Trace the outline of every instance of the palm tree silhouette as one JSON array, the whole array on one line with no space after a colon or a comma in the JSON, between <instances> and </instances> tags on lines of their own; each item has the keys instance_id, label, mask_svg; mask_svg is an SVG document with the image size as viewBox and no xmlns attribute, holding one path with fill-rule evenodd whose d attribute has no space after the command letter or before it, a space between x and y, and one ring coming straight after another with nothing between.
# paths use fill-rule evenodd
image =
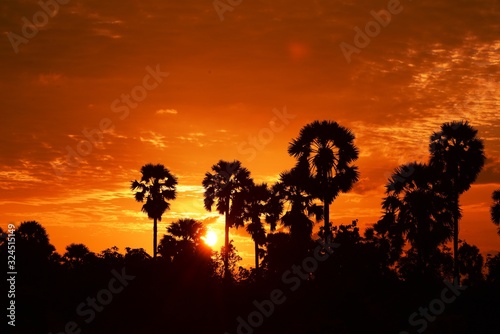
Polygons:
<instances>
[{"instance_id":1,"label":"palm tree silhouette","mask_svg":"<svg viewBox=\"0 0 500 334\"><path fill-rule=\"evenodd\" d=\"M500 189L493 191L492 198L494 202L491 207L490 210L491 218L494 224L498 226L500 225ZM497 232L500 236L500 226Z\"/></svg>"},{"instance_id":2,"label":"palm tree silhouette","mask_svg":"<svg viewBox=\"0 0 500 334\"><path fill-rule=\"evenodd\" d=\"M146 164L141 169L142 177L140 181L135 180L131 182L131 190L135 191L135 200L139 202L146 202L142 207L142 211L148 214L148 218L153 219L153 257L156 258L157 254L157 221L161 221L163 215L170 207L168 200L174 200L176 197L176 191L177 179L163 164Z\"/></svg>"},{"instance_id":3,"label":"palm tree silhouette","mask_svg":"<svg viewBox=\"0 0 500 334\"><path fill-rule=\"evenodd\" d=\"M238 276L238 262L242 260L242 259L238 254L237 250L233 243L235 241L230 240L228 247L224 246L221 247L221 251L215 253L215 272L216 276L223 277L224 282L228 282L228 279L233 277ZM227 266L225 262L225 261L227 261ZM241 265L239 268L242 269ZM227 260L225 259L227 255Z\"/></svg>"},{"instance_id":4,"label":"palm tree silhouette","mask_svg":"<svg viewBox=\"0 0 500 334\"><path fill-rule=\"evenodd\" d=\"M72 243L66 247L66 251L64 255L63 254L63 259L67 262L70 267L76 267L84 263L85 258L89 256L91 253L87 246L83 244L78 244Z\"/></svg>"},{"instance_id":5,"label":"palm tree silhouette","mask_svg":"<svg viewBox=\"0 0 500 334\"><path fill-rule=\"evenodd\" d=\"M44 227L39 223L35 221L25 221L20 224L16 232L16 240L21 246L17 248L29 255L32 258L36 258L36 261L49 259L51 255L55 252L55 248L51 243L50 245L49 237Z\"/></svg>"},{"instance_id":6,"label":"palm tree silhouette","mask_svg":"<svg viewBox=\"0 0 500 334\"><path fill-rule=\"evenodd\" d=\"M442 192L446 194L453 210L453 232L454 254L454 276L459 283L460 279L458 257L460 207L459 204L459 196L470 188L471 184L476 180L485 163L484 146L483 141L477 137L477 130L470 125L467 121L455 121L441 124L441 130L432 134L430 138L430 151L431 155L430 162L431 167L439 173L442 187Z\"/></svg>"},{"instance_id":7,"label":"palm tree silhouette","mask_svg":"<svg viewBox=\"0 0 500 334\"><path fill-rule=\"evenodd\" d=\"M475 284L483 280L484 278L482 271L484 263L484 259L479 250L475 245L470 245L466 242L463 242L460 246L458 251L460 262L460 271L462 275L466 276L463 282L467 285Z\"/></svg>"},{"instance_id":8,"label":"palm tree silhouette","mask_svg":"<svg viewBox=\"0 0 500 334\"><path fill-rule=\"evenodd\" d=\"M224 261L224 278L229 279L230 272L229 269L229 255L228 250L230 249L229 240L229 231L230 227L234 227L243 226L243 201L239 194L247 190L253 183L250 177L250 172L245 168L241 166L241 162L236 160L230 162L221 160L212 166L213 173L207 172L202 182L203 187L205 188L204 197L204 206L206 210L211 211L214 204L216 203L216 208L219 214L225 215L225 238L223 259Z\"/></svg>"},{"instance_id":9,"label":"palm tree silhouette","mask_svg":"<svg viewBox=\"0 0 500 334\"><path fill-rule=\"evenodd\" d=\"M159 244L159 252L162 256L170 261L180 258L189 258L196 255L205 254L209 259L211 255L211 249L206 245L204 243L202 238L206 232L206 227L199 221L189 218L182 218L170 224L166 229L168 234L164 235Z\"/></svg>"},{"instance_id":10,"label":"palm tree silhouette","mask_svg":"<svg viewBox=\"0 0 500 334\"><path fill-rule=\"evenodd\" d=\"M274 191L277 198L281 199L283 204L288 203L289 207L285 212L281 218L282 224L289 228L291 236L295 241L306 241L310 240L314 223L309 217L315 216L317 221L323 219L323 212L324 208L314 202L315 197L307 191L308 187L308 170L304 163L300 162L297 166L291 170L280 174L280 182L276 184Z\"/></svg>"},{"instance_id":11,"label":"palm tree silhouette","mask_svg":"<svg viewBox=\"0 0 500 334\"><path fill-rule=\"evenodd\" d=\"M244 194L244 212L243 217L245 221L250 221L246 228L246 230L250 233L255 245L255 268L257 272L259 269L259 260L260 250L259 246L265 244L266 240L266 235L263 223L261 219L262 216L267 214L267 204L270 197L270 193L267 184L263 183L258 185L252 184L248 190Z\"/></svg>"},{"instance_id":12,"label":"palm tree silhouette","mask_svg":"<svg viewBox=\"0 0 500 334\"><path fill-rule=\"evenodd\" d=\"M412 244L412 248L416 253L419 273L424 274L433 253L441 244L451 239L452 214L448 208L447 198L435 190L435 186L438 182L434 172L428 165L414 162L397 168L387 184L387 197L383 199L382 207L385 211L385 215L375 227L380 230L379 224L388 224L389 220L393 220L389 225L397 226L391 230L400 232Z\"/></svg>"},{"instance_id":13,"label":"palm tree silhouette","mask_svg":"<svg viewBox=\"0 0 500 334\"><path fill-rule=\"evenodd\" d=\"M194 219L188 218L184 218L170 224L167 228L168 233L182 240L188 241L192 241L198 244L201 240L201 237L205 234L206 230L202 223Z\"/></svg>"},{"instance_id":14,"label":"palm tree silhouette","mask_svg":"<svg viewBox=\"0 0 500 334\"><path fill-rule=\"evenodd\" d=\"M357 160L358 156L358 150L353 142L355 137L351 131L335 122L327 121L316 121L306 125L300 131L299 137L291 142L288 149L290 155L307 164L311 173L312 189L312 194L323 201L324 211L324 233L325 241L331 234L329 215L329 206L338 195L342 192L346 192L350 190L359 177L357 166L352 165L353 161Z\"/></svg>"},{"instance_id":15,"label":"palm tree silhouette","mask_svg":"<svg viewBox=\"0 0 500 334\"><path fill-rule=\"evenodd\" d=\"M403 225L396 224L396 220L398 212L398 205L387 205L382 216L373 226L373 228L367 228L365 231L365 237L374 244L376 248L380 250L384 254L386 254L384 261L387 267L394 265L401 257L405 245L404 230Z\"/></svg>"},{"instance_id":16,"label":"palm tree silhouette","mask_svg":"<svg viewBox=\"0 0 500 334\"><path fill-rule=\"evenodd\" d=\"M167 232L178 240L179 248L183 251L190 252L194 252L203 242L202 237L206 234L206 229L204 225L200 222L190 218L184 218L186 219L181 219L171 224L167 228Z\"/></svg>"}]
</instances>

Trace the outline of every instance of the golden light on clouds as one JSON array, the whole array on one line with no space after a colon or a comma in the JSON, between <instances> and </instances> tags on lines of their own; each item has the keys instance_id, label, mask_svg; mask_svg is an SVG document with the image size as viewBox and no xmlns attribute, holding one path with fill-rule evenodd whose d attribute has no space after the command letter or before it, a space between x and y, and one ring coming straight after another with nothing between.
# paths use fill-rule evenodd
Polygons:
<instances>
[{"instance_id":1,"label":"golden light on clouds","mask_svg":"<svg viewBox=\"0 0 500 334\"><path fill-rule=\"evenodd\" d=\"M35 219L46 227L59 252L70 242L83 242L96 252L111 246L150 248L151 224L129 190L129 181L138 178L141 166L147 163L164 163L179 179L178 195L158 228L161 237L168 223L180 218L194 218L204 222L222 239L223 220L218 214L204 210L201 179L218 159L239 159L257 181L274 182L282 171L292 168L294 160L287 155L288 143L297 136L302 126L316 119L337 121L354 132L360 153L359 166L362 177L351 193L340 196L331 207L333 224L349 223L358 217L361 228L375 223L380 216L380 205L387 177L400 164L413 161L427 162L429 137L444 122L466 118L478 131L486 146L487 163L475 186L464 197L464 238L487 252L499 247L496 232L487 215L490 193L500 186L499 56L498 3L493 0L461 2L421 0L403 3L404 9L348 63L338 46L342 42L353 43L354 28L374 19L370 14L387 6L370 1L246 2L225 13L222 22L210 1L168 2L158 0L146 2L68 2L34 36L17 45L17 54L6 34L0 42L0 56L3 65L0 83L0 190L1 225ZM0 29L23 37L23 16L30 20L40 8L36 1L4 5ZM246 263L252 263L253 242L243 229L230 231L238 249L249 256ZM285 124L276 119L273 110L285 107L295 117ZM281 128L255 147L251 141L272 126ZM89 141L91 149L68 160L68 147L75 152ZM103 138L92 142L82 131L100 130ZM153 87L153 73L157 66L167 75ZM108 119L113 128L99 130L102 119ZM252 156L237 148L253 148ZM477 223L483 234L470 227Z\"/></svg>"},{"instance_id":2,"label":"golden light on clouds","mask_svg":"<svg viewBox=\"0 0 500 334\"><path fill-rule=\"evenodd\" d=\"M160 109L156 111L156 114L160 115L167 114L177 114L178 112L177 110L173 109Z\"/></svg>"}]
</instances>

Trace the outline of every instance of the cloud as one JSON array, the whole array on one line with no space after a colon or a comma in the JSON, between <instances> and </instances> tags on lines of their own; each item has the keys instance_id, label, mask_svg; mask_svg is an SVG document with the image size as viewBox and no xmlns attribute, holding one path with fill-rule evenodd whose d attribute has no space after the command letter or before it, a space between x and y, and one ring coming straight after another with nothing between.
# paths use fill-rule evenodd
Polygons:
<instances>
[{"instance_id":1,"label":"cloud","mask_svg":"<svg viewBox=\"0 0 500 334\"><path fill-rule=\"evenodd\" d=\"M38 77L37 82L43 86L47 86L53 84L59 84L63 81L64 77L62 74L54 73L51 73L47 74L40 74Z\"/></svg>"},{"instance_id":2,"label":"cloud","mask_svg":"<svg viewBox=\"0 0 500 334\"><path fill-rule=\"evenodd\" d=\"M165 136L159 134L152 131L147 131L142 133L144 134L140 136L140 141L149 143L158 148L165 148L167 147L165 141Z\"/></svg>"},{"instance_id":3,"label":"cloud","mask_svg":"<svg viewBox=\"0 0 500 334\"><path fill-rule=\"evenodd\" d=\"M169 114L178 114L178 111L174 109L160 109L156 111L157 116L158 115Z\"/></svg>"},{"instance_id":4,"label":"cloud","mask_svg":"<svg viewBox=\"0 0 500 334\"><path fill-rule=\"evenodd\" d=\"M361 178L350 194L342 194L332 206L332 216L344 223L355 217L378 216L385 183L397 165L417 160L427 162L429 137L443 122L467 118L484 139L488 160L475 185L498 183L500 155L499 86L497 75L500 63L496 8L497 0L462 1L459 6L448 0L423 0L402 3L405 11L393 17L391 23L347 64L339 47L340 42L354 43L354 26L364 27L371 18L370 10L380 11L387 2L378 5L368 0L293 2L278 0L270 2L249 2L226 13L226 21L221 24L210 2L130 1L118 7L110 2L91 0L68 3L61 7L59 13L15 54L7 38L0 40L0 59L4 65L0 82L0 134L0 188L6 190L0 200L3 222L35 218L46 224L83 227L70 233L90 234L83 226L91 224L123 231L123 237L133 228L133 236L119 246L141 245L135 236L146 227L144 238L149 246L149 221L127 192L129 180L137 178L140 166L147 162L160 160L179 177L179 196L172 204L174 217L190 217L218 222L215 226L223 230L224 223L215 212L209 213L204 209L201 183L204 173L219 159L245 159L238 151L238 143L258 135L261 128L269 126L271 108L287 104L297 113L297 119L276 136L253 162L244 162L256 181L274 182L278 173L293 166L294 160L286 154L289 140L296 137L302 126L315 119L333 120L353 130L360 150L359 166ZM57 167L66 161L68 145L73 149L84 139L83 129L96 129L104 117L112 120L114 129L105 133L102 143L76 167L67 169L62 180L56 179L51 163ZM153 89L141 103L128 105L130 116L123 120L124 111L111 109L111 103L142 83L146 65L155 68L156 64L174 75ZM1 13L0 31L21 34L23 16L30 18L41 8L35 2L19 1ZM492 233L484 247L491 250L497 236L493 224L484 219ZM252 256L252 242L243 230L234 231L237 240L248 240L249 252ZM87 215L88 208L95 210L97 204L100 216ZM176 117L174 122L168 122L180 110L189 117ZM66 242L68 236L58 231L60 243ZM147 118L147 109L155 116ZM246 244L237 247L245 252Z\"/></svg>"},{"instance_id":5,"label":"cloud","mask_svg":"<svg viewBox=\"0 0 500 334\"><path fill-rule=\"evenodd\" d=\"M206 136L204 133L200 132L194 132L192 133L188 133L187 136L180 136L176 138L179 139L179 140L197 145L199 147L204 147L206 144L206 140L203 140L202 142L201 138Z\"/></svg>"}]
</instances>

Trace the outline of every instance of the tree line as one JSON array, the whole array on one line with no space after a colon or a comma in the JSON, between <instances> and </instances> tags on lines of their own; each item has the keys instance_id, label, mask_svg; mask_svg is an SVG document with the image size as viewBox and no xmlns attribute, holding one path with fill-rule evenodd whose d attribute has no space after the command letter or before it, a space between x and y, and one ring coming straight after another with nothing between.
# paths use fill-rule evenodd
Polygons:
<instances>
[{"instance_id":1,"label":"tree line","mask_svg":"<svg viewBox=\"0 0 500 334\"><path fill-rule=\"evenodd\" d=\"M202 182L204 189L204 206L209 212L214 209L225 218L224 245L221 251L226 277L230 276L228 269L230 238L230 228L246 227L255 244L255 271L258 271L265 257L268 240L276 230L278 223L287 230L299 249L307 250L307 245L311 240L314 222L324 221L318 236L326 240L332 237L329 207L340 194L350 191L359 178L358 167L354 164L360 153L354 142L355 136L350 130L332 121L315 121L303 127L297 138L293 139L288 148L288 154L297 159L295 167L281 173L279 181L271 185L264 183L256 184L251 177L251 173L238 160L217 162L205 176ZM389 265L412 263L412 272L421 276L438 274L446 259L446 244L453 240L453 277L460 282L459 239L459 221L461 217L459 198L476 180L485 163L484 145L477 132L468 122L455 121L442 124L441 129L430 136L428 163L410 162L398 167L386 184L386 197L382 200L383 217L364 233L373 243L390 250ZM153 257L157 255L157 224L176 196L177 178L161 164L147 164L141 168L142 178L131 183L137 201L144 202L142 209L154 221L153 234ZM498 225L498 211L499 191L494 192L491 213L493 222Z\"/></svg>"},{"instance_id":2,"label":"tree line","mask_svg":"<svg viewBox=\"0 0 500 334\"><path fill-rule=\"evenodd\" d=\"M490 255L485 260L477 247L459 239L460 197L475 182L485 163L484 144L468 121L444 123L439 130L430 136L428 162L410 162L397 167L387 182L381 218L361 234L356 217L347 225L332 225L329 207L341 194L350 192L360 177L356 164L359 154L354 134L348 129L332 121L315 121L303 127L289 145L288 153L297 160L293 167L281 173L275 184L256 183L240 161L218 161L204 174L204 208L224 216L224 247L214 252L203 240L207 229L202 222L186 217L169 224L158 243L158 227L177 195L177 177L162 164L146 164L141 169L141 179L129 182L135 200L142 203L142 210L153 222L153 256L142 249L126 248L124 254L115 246L94 254L83 244L71 243L62 255L56 252L44 227L36 221L21 222L16 231L16 261L23 274L18 277L19 322L28 333L59 333L69 321L76 319L84 330L94 333L151 331L163 328L176 331L233 332L252 306L280 287L285 291L284 274L297 273L297 291L293 290L261 328L240 327L242 332L272 333L277 332L302 333L415 331L408 323L408 315L437 296L445 279L470 288L435 323L429 324L430 332L473 332L500 327L496 316L500 307L494 300L500 299L500 254ZM110 270L125 270L135 278L113 303L87 323L78 317L75 307L105 286L110 278ZM230 238L231 228L246 228L254 243L255 265L249 269L239 266L240 257ZM500 226L500 189L493 192L490 212L492 223ZM315 254L325 260L312 269L299 265ZM318 242L339 245L331 254L318 247ZM0 253L7 256L7 242L0 238ZM317 237L313 235L313 226L321 223Z\"/></svg>"}]
</instances>

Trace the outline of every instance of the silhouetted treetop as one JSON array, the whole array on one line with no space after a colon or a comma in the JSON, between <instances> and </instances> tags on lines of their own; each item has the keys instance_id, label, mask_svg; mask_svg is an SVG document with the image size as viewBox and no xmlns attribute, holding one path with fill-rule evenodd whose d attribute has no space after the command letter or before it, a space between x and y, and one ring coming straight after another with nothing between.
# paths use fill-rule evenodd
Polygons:
<instances>
[{"instance_id":1,"label":"silhouetted treetop","mask_svg":"<svg viewBox=\"0 0 500 334\"><path fill-rule=\"evenodd\" d=\"M355 136L351 131L335 122L325 121L315 121L304 126L300 131L298 138L292 140L288 148L288 153L293 157L297 158L298 162L296 168L304 168L301 166L307 166L309 171L309 180L311 187L307 190L314 196L322 200L324 208L324 227L323 229L325 238L331 236L329 216L329 206L340 193L350 191L359 178L358 167L352 164L359 157L359 152L354 143Z\"/></svg>"},{"instance_id":2,"label":"silhouetted treetop","mask_svg":"<svg viewBox=\"0 0 500 334\"><path fill-rule=\"evenodd\" d=\"M153 257L156 257L157 251L157 221L161 221L165 211L170 209L170 203L167 201L176 199L176 191L177 179L163 164L146 164L141 169L142 176L140 182L136 180L132 181L130 187L132 191L136 191L135 196L136 201L145 203L142 207L142 211L146 213L150 219L153 219Z\"/></svg>"},{"instance_id":3,"label":"silhouetted treetop","mask_svg":"<svg viewBox=\"0 0 500 334\"><path fill-rule=\"evenodd\" d=\"M217 211L225 216L225 237L224 248L225 254L223 254L226 270L226 278L230 276L229 265L229 260L227 251L230 249L229 240L229 229L232 227L239 227L244 225L244 220L243 216L244 210L244 199L242 195L252 186L253 182L250 176L250 172L246 168L242 167L241 162L235 160L231 162L221 160L211 167L212 172L207 172L201 183L205 189L204 196L204 206L206 210L211 211L215 203Z\"/></svg>"}]
</instances>

